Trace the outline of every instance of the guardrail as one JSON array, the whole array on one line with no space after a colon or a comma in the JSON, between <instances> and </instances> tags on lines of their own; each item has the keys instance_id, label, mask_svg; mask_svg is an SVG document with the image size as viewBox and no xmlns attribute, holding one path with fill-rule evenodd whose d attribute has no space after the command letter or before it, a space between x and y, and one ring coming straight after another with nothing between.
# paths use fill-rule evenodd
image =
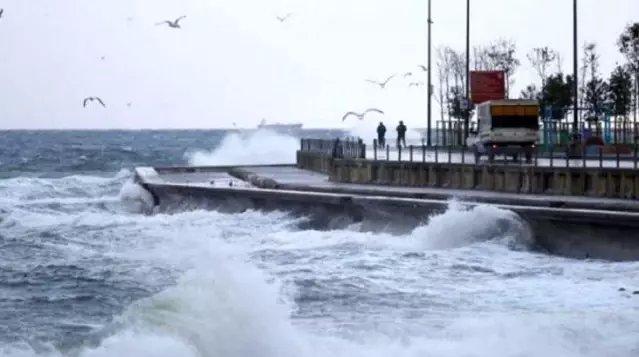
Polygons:
<instances>
[{"instance_id":1,"label":"guardrail","mask_svg":"<svg viewBox=\"0 0 639 357\"><path fill-rule=\"evenodd\" d=\"M496 155L492 161L484 155L476 162L475 153L473 149L457 146L440 146L412 145L395 147L390 145L380 148L377 144L377 139L373 140L373 145L367 146L361 138L348 138L322 139L306 138L300 139L300 151L318 153L335 158L381 160L386 161L447 163L510 165L549 167L555 167L628 168L639 169L639 146L628 147L624 146L610 146L602 147L594 146L574 145L570 147L562 146L557 150L545 151L538 145L532 153L531 162L525 162L523 153L516 159L512 156Z\"/></svg>"},{"instance_id":2,"label":"guardrail","mask_svg":"<svg viewBox=\"0 0 639 357\"><path fill-rule=\"evenodd\" d=\"M550 144L538 143L537 148L538 152L542 154L549 154L550 152L561 153L566 152L567 145L563 144ZM631 143L622 143L614 144L605 145L610 148L618 148L629 153L636 148L639 144ZM436 142L429 147L450 148L453 150L457 151L470 150L464 145L456 144L443 144ZM406 141L407 146L411 145L418 146L426 145L426 138L407 138ZM395 150L397 147L396 138L386 138L386 144L390 146L390 150ZM366 142L370 144L369 146L376 146L377 139L372 139Z\"/></svg>"},{"instance_id":3,"label":"guardrail","mask_svg":"<svg viewBox=\"0 0 639 357\"><path fill-rule=\"evenodd\" d=\"M544 152L536 148L532 151L530 163L525 161L523 152L516 158L509 155L496 155L492 161L484 155L477 160L474 150L455 146L440 147L442 146L410 145L403 147L392 148L388 145L380 150L375 139L372 150L368 152L367 159L371 160L409 162L422 162L445 163L510 165L549 167L568 167L613 168L637 169L639 165L639 147L627 148L613 152L606 152L600 147L579 145L566 148L564 152L558 152L552 151Z\"/></svg>"},{"instance_id":4,"label":"guardrail","mask_svg":"<svg viewBox=\"0 0 639 357\"><path fill-rule=\"evenodd\" d=\"M300 140L300 151L305 152L310 152L324 154L333 158L366 159L366 146L361 138L349 138L322 139L304 138Z\"/></svg>"}]
</instances>

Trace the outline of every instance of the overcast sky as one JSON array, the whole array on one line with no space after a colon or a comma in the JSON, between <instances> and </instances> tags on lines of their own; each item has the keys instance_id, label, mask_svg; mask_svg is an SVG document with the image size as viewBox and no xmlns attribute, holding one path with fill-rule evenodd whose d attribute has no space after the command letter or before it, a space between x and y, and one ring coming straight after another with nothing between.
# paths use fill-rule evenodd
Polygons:
<instances>
[{"instance_id":1,"label":"overcast sky","mask_svg":"<svg viewBox=\"0 0 639 357\"><path fill-rule=\"evenodd\" d=\"M391 82L384 91L366 82L365 78L382 79L393 73L402 73L426 62L426 0L0 0L5 15L0 19L0 128L212 128L231 127L234 122L241 127L255 127L263 116L270 122L302 122L307 127L348 127L340 121L343 112L375 106L387 112L384 120L392 124L401 119L411 126L425 127L426 109L425 88L409 88L403 79ZM532 47L548 45L563 52L565 69L571 70L572 0L473 0L471 12L471 43L476 46L502 36L517 41L522 67L516 74L515 94L528 83L537 80L524 56ZM580 42L593 41L599 45L603 70L609 70L620 57L614 43L627 22L639 20L639 0L580 0ZM464 49L465 0L433 0L433 48L446 45ZM181 30L155 25L158 21L175 18L186 14ZM82 109L82 98L90 95L102 97L108 108L92 103ZM291 14L287 22L281 23L274 16ZM440 117L436 106L433 110L434 121ZM369 120L376 122L382 118L370 116Z\"/></svg>"}]
</instances>

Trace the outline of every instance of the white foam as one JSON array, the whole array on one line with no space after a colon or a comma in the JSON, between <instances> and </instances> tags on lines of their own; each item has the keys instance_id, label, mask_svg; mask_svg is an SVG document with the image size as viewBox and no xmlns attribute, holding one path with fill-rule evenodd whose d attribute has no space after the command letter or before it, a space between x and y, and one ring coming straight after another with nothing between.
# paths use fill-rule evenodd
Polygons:
<instances>
[{"instance_id":1,"label":"white foam","mask_svg":"<svg viewBox=\"0 0 639 357\"><path fill-rule=\"evenodd\" d=\"M119 199L123 201L135 202L139 202L146 208L154 208L154 201L153 197L150 192L149 192L131 180L125 182L121 189L119 193Z\"/></svg>"},{"instance_id":2,"label":"white foam","mask_svg":"<svg viewBox=\"0 0 639 357\"><path fill-rule=\"evenodd\" d=\"M89 213L77 216L75 222L55 216L45 221L46 213L24 218L24 226L54 229L86 228L86 232L110 230L110 235L129 238L94 243L80 251L68 248L67 261L82 260L84 255L104 254L123 263L119 268L141 284L166 277L153 268L167 268L180 277L174 286L130 306L123 315L121 327L96 347L80 349L74 357L132 356L237 357L338 357L497 356L631 356L636 353L636 336L639 331L636 301L615 291L622 278L630 285L637 264L617 265L614 270L596 265L508 250L496 239L486 236L476 239L472 232L492 232L489 222L516 218L507 212L482 208L467 211L453 203L448 211L432 218L428 224L403 237L342 230L327 232L294 230L285 226L292 221L282 213L247 212L236 215L199 211L171 215L141 216ZM330 292L332 279L345 288L354 284L361 300L377 297L388 302L368 308L359 299L329 301L323 312L331 318L292 319L291 297L301 291L282 289L276 275L285 280L316 279ZM518 279L497 278L498 274L550 268L555 270ZM10 357L35 356L35 352L8 345L2 355ZM455 266L472 264L485 267L487 272L463 275ZM398 294L409 294L414 301L391 300ZM408 252L423 253L419 258L403 257ZM276 252L286 255L281 261L270 257ZM512 231L499 229L496 233L509 235Z\"/></svg>"},{"instance_id":3,"label":"white foam","mask_svg":"<svg viewBox=\"0 0 639 357\"><path fill-rule=\"evenodd\" d=\"M510 239L514 244L519 243L524 246L532 243L533 237L532 232L522 219L513 212L487 205L479 205L469 209L458 202L453 200L445 213L431 217L428 224L417 228L413 233L424 249L447 249L465 246L475 243L499 238Z\"/></svg>"},{"instance_id":4,"label":"white foam","mask_svg":"<svg viewBox=\"0 0 639 357\"><path fill-rule=\"evenodd\" d=\"M210 151L201 151L191 152L186 154L190 165L197 166L250 165L283 164L294 164L296 159L296 152L299 147L299 139L291 136L264 129L260 129L255 131L245 132L233 132L229 133L225 136L217 147Z\"/></svg>"}]
</instances>

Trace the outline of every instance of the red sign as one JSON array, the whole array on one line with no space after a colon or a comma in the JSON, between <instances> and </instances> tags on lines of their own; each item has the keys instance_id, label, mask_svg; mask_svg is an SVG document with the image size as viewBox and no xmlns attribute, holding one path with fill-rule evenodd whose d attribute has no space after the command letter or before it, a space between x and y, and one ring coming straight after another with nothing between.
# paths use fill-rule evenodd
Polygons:
<instances>
[{"instance_id":1,"label":"red sign","mask_svg":"<svg viewBox=\"0 0 639 357\"><path fill-rule=\"evenodd\" d=\"M505 75L504 71L470 71L470 97L472 104L477 104L491 100L500 100L505 99Z\"/></svg>"}]
</instances>

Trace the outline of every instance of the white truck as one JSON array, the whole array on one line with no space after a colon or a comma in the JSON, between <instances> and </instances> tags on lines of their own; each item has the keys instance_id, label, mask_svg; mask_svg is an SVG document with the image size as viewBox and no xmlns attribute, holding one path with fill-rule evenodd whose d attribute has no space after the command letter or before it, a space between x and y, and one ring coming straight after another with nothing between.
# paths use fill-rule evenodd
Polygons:
<instances>
[{"instance_id":1,"label":"white truck","mask_svg":"<svg viewBox=\"0 0 639 357\"><path fill-rule=\"evenodd\" d=\"M475 163L479 163L481 155L487 155L490 162L494 161L496 155L511 155L516 162L523 153L527 163L531 163L539 135L539 102L534 100L505 99L484 102L476 106L477 125L467 140L467 146L473 150L475 158Z\"/></svg>"}]
</instances>

